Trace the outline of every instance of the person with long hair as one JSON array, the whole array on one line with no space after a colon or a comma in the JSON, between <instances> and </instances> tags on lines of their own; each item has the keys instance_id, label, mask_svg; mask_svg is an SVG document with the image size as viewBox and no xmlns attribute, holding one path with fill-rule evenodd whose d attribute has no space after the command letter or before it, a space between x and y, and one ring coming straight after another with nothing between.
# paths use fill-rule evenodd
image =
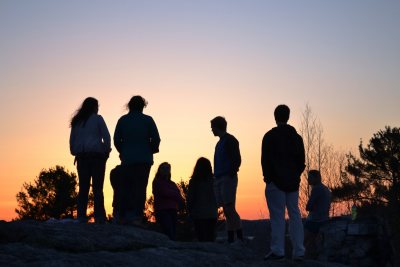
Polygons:
<instances>
[{"instance_id":1,"label":"person with long hair","mask_svg":"<svg viewBox=\"0 0 400 267\"><path fill-rule=\"evenodd\" d=\"M114 144L118 152L120 153L121 165L123 169L123 177L124 183L122 195L122 201L120 209L120 216L119 221L124 224L142 225L143 219L143 214L146 198L146 191L150 170L154 162L153 155L159 151L160 137L156 124L151 116L143 114L143 110L147 105L147 101L142 97L138 95L131 98L127 106L129 110L128 114L123 115L118 121L114 133Z\"/></svg>"},{"instance_id":2,"label":"person with long hair","mask_svg":"<svg viewBox=\"0 0 400 267\"><path fill-rule=\"evenodd\" d=\"M160 164L152 184L152 188L154 199L154 207L156 222L161 226L161 230L172 240L176 240L176 235L177 213L179 205L183 203L183 199L181 195L180 191L176 184L171 180L171 165L166 162Z\"/></svg>"},{"instance_id":3,"label":"person with long hair","mask_svg":"<svg viewBox=\"0 0 400 267\"><path fill-rule=\"evenodd\" d=\"M90 185L92 179L92 188L94 196L94 215L96 223L104 223L106 219L103 190L106 162L109 156L111 149L111 137L105 122L102 116L98 114L99 107L98 100L92 97L88 97L83 102L81 106L74 114L70 122L71 131L69 140L70 152L75 158L78 173L79 185L77 215L79 222L87 222L87 208Z\"/></svg>"},{"instance_id":4,"label":"person with long hair","mask_svg":"<svg viewBox=\"0 0 400 267\"><path fill-rule=\"evenodd\" d=\"M201 242L214 242L216 235L216 227L218 212L217 204L214 192L214 180L211 163L207 158L201 157L197 161L194 168L193 173L189 182L187 197L187 205L190 217L193 219L197 240Z\"/></svg>"}]
</instances>

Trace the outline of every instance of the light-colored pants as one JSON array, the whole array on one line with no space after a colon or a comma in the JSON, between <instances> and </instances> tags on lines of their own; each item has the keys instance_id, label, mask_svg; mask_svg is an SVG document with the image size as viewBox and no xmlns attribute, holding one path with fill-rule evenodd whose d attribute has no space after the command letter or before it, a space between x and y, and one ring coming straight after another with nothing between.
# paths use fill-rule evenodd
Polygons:
<instances>
[{"instance_id":1,"label":"light-colored pants","mask_svg":"<svg viewBox=\"0 0 400 267\"><path fill-rule=\"evenodd\" d=\"M271 182L272 183L267 184L265 192L270 215L271 231L271 243L270 248L273 253L277 255L284 255L285 239L285 208L287 208L289 217L289 234L291 239L293 250L293 256L304 256L305 251L303 243L304 241L304 231L300 211L298 205L299 195L299 191L291 192L284 192L277 188L275 184Z\"/></svg>"}]
</instances>

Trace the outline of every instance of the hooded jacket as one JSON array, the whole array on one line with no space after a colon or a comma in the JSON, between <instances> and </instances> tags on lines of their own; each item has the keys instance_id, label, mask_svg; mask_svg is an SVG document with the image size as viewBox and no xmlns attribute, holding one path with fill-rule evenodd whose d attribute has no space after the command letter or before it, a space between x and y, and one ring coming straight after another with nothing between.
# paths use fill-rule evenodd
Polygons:
<instances>
[{"instance_id":1,"label":"hooded jacket","mask_svg":"<svg viewBox=\"0 0 400 267\"><path fill-rule=\"evenodd\" d=\"M272 182L281 190L287 192L299 191L300 177L305 167L305 154L303 140L301 136L296 132L295 128L287 124L283 124L273 128L265 134L262 143L262 152L261 163L265 182L268 183Z\"/></svg>"}]
</instances>

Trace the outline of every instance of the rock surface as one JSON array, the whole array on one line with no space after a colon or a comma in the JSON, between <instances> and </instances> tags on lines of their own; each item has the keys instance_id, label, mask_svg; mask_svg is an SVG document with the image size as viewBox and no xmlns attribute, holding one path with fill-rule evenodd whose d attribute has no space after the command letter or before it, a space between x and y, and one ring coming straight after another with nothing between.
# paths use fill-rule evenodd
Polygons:
<instances>
[{"instance_id":1,"label":"rock surface","mask_svg":"<svg viewBox=\"0 0 400 267\"><path fill-rule=\"evenodd\" d=\"M281 262L267 262L263 261L256 239L244 244L238 244L232 245L216 243L182 242L172 242L165 236L159 233L130 226L122 226L110 224L99 225L95 224L32 222L0 222L0 266L135 266L244 266L268 266L272 267L295 266L335 267L344 266L339 264L306 260L298 264L288 259Z\"/></svg>"}]
</instances>

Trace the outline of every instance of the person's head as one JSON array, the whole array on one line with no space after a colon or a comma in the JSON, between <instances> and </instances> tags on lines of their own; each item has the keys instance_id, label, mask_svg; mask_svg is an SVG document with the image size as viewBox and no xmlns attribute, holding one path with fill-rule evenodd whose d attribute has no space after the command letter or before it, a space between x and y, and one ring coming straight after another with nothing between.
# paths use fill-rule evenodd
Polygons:
<instances>
[{"instance_id":1,"label":"person's head","mask_svg":"<svg viewBox=\"0 0 400 267\"><path fill-rule=\"evenodd\" d=\"M130 112L134 111L143 112L143 109L147 106L148 102L141 96L137 95L132 97L127 105Z\"/></svg>"},{"instance_id":2,"label":"person's head","mask_svg":"<svg viewBox=\"0 0 400 267\"><path fill-rule=\"evenodd\" d=\"M308 178L307 178L309 185L316 185L320 183L321 183L321 175L319 171L317 170L310 170L308 173Z\"/></svg>"},{"instance_id":3,"label":"person's head","mask_svg":"<svg viewBox=\"0 0 400 267\"><path fill-rule=\"evenodd\" d=\"M159 165L157 172L155 176L155 179L160 179L170 180L171 178L171 166L168 162L164 162Z\"/></svg>"},{"instance_id":4,"label":"person's head","mask_svg":"<svg viewBox=\"0 0 400 267\"><path fill-rule=\"evenodd\" d=\"M278 105L275 109L274 114L275 120L277 124L285 124L288 122L290 114L290 110L288 106L284 105Z\"/></svg>"},{"instance_id":5,"label":"person's head","mask_svg":"<svg viewBox=\"0 0 400 267\"><path fill-rule=\"evenodd\" d=\"M203 179L208 178L213 176L211 163L207 158L201 157L197 160L197 161L194 168L193 173L191 178L194 179Z\"/></svg>"},{"instance_id":6,"label":"person's head","mask_svg":"<svg viewBox=\"0 0 400 267\"><path fill-rule=\"evenodd\" d=\"M227 122L224 117L220 116L218 116L211 120L211 127L212 131L215 136L220 136L225 133L226 133L227 127Z\"/></svg>"},{"instance_id":7,"label":"person's head","mask_svg":"<svg viewBox=\"0 0 400 267\"><path fill-rule=\"evenodd\" d=\"M75 114L72 118L70 124L71 128L81 123L85 124L88 118L93 114L97 114L98 112L99 105L98 104L98 100L92 97L87 97L83 102L81 106L78 110L76 110Z\"/></svg>"}]
</instances>

